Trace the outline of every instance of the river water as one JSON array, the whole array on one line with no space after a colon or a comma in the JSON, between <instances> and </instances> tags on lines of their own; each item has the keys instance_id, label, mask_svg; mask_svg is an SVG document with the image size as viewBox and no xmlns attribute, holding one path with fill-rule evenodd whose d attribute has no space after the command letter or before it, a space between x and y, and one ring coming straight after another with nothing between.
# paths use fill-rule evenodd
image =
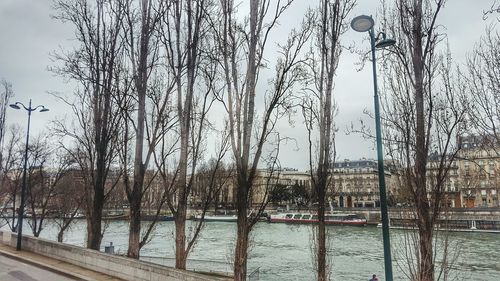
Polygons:
<instances>
[{"instance_id":1,"label":"river water","mask_svg":"<svg viewBox=\"0 0 500 281\"><path fill-rule=\"evenodd\" d=\"M295 280L314 280L312 252L312 228L308 225L297 225L258 223L252 232L251 245L248 264L250 272L258 270L260 280L284 281ZM331 280L369 280L374 273L384 280L384 265L381 229L376 227L349 227L329 226L330 247L329 256L333 265L332 269ZM450 238L451 243L450 247L457 256L454 260L450 274L453 280L500 280L500 234L476 233L451 233ZM200 270L232 271L230 267L236 229L236 223L212 222L206 224L195 248L190 256L194 261L192 266ZM174 254L174 222L160 222L157 227L155 237L141 250L141 255L163 258L154 260L172 265ZM394 280L410 280L404 273L408 272L404 256L404 242L409 236L407 231L399 230L391 230ZM117 253L126 253L128 238L128 221L111 221L107 227L103 240L102 248L112 242ZM65 243L83 246L85 239L85 220L77 220L65 237ZM55 240L56 230L48 224L41 237ZM25 233L29 234L29 227L25 227Z\"/></svg>"}]
</instances>

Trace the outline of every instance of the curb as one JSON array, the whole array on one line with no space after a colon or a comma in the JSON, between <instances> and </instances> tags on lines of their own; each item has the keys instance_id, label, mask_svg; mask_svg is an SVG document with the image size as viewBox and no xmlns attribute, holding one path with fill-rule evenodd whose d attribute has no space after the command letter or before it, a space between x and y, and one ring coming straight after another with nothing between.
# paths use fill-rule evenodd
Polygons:
<instances>
[{"instance_id":1,"label":"curb","mask_svg":"<svg viewBox=\"0 0 500 281\"><path fill-rule=\"evenodd\" d=\"M46 264L30 258L14 254L8 251L6 251L2 249L0 249L0 254L9 258L29 264L58 274L62 275L66 277L73 278L77 280L88 281L93 281L96 279L92 279L82 275L64 270L63 270L52 265Z\"/></svg>"}]
</instances>

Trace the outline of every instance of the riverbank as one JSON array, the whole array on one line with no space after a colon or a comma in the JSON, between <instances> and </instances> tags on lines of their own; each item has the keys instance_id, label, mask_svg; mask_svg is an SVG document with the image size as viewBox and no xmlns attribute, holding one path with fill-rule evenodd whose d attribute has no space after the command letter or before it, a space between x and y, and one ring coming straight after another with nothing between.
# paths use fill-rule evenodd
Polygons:
<instances>
[{"instance_id":1,"label":"riverbank","mask_svg":"<svg viewBox=\"0 0 500 281\"><path fill-rule=\"evenodd\" d=\"M312 252L312 229L310 225L297 225L258 223L251 235L251 249L249 254L248 273L258 270L261 280L285 281L294 280L314 280ZM363 280L375 273L383 278L383 254L381 229L374 227L333 227L328 227L330 244L329 255L332 261L335 280ZM498 234L476 233L450 233L450 249L461 251L451 270L452 275L471 280L496 281L500 275L500 245L498 241ZM199 270L214 269L216 263L231 271L232 258L236 229L236 223L211 222L206 224L190 257L195 263ZM160 260L174 260L175 227L173 222L160 222L150 243L145 246L141 252L142 256L156 257ZM103 238L102 248L112 242L115 247L115 253L126 253L128 240L128 221L110 221ZM401 251L404 247L406 230L391 230L391 239L393 252L394 280L407 280L403 271L405 260ZM66 235L65 243L84 246L85 240L85 220L78 220ZM50 223L40 236L54 240L56 236L56 229Z\"/></svg>"}]
</instances>

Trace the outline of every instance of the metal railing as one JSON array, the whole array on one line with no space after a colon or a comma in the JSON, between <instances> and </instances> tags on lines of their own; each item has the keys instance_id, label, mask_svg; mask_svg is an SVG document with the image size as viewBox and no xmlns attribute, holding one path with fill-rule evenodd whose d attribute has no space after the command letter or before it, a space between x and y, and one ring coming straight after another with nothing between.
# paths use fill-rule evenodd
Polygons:
<instances>
[{"instance_id":1,"label":"metal railing","mask_svg":"<svg viewBox=\"0 0 500 281\"><path fill-rule=\"evenodd\" d=\"M251 272L248 276L248 281L256 281L260 280L260 267L257 268Z\"/></svg>"},{"instance_id":2,"label":"metal railing","mask_svg":"<svg viewBox=\"0 0 500 281\"><path fill-rule=\"evenodd\" d=\"M188 270L200 272L213 273L222 275L227 276L232 276L233 272L232 264L224 261L209 260L193 259L188 259L186 266ZM145 256L141 256L141 260L158 264L171 267L175 266L175 257L165 257Z\"/></svg>"}]
</instances>

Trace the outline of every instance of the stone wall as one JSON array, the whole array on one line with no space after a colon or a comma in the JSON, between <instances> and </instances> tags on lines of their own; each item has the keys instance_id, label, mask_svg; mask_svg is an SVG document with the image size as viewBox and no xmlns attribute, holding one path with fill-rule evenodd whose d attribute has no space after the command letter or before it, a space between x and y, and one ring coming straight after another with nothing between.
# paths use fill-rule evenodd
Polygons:
<instances>
[{"instance_id":1,"label":"stone wall","mask_svg":"<svg viewBox=\"0 0 500 281\"><path fill-rule=\"evenodd\" d=\"M29 251L51 258L69 263L98 272L126 280L143 281L141 280L160 281L201 281L230 280L229 278L215 277L183 270L179 270L133 259L108 254L97 251L57 242L30 236L22 236L22 250ZM17 234L7 231L0 231L1 243L16 247Z\"/></svg>"},{"instance_id":2,"label":"stone wall","mask_svg":"<svg viewBox=\"0 0 500 281\"><path fill-rule=\"evenodd\" d=\"M478 209L455 208L450 210L447 214L442 215L443 219L454 220L483 220L500 221L500 209L495 208L485 209ZM353 213L364 216L368 221L369 224L375 224L379 223L381 219L380 212L380 207L374 208L352 208L336 209L334 210L349 213ZM402 218L413 218L414 216L412 209L408 208L389 208L389 217L397 219Z\"/></svg>"}]
</instances>

